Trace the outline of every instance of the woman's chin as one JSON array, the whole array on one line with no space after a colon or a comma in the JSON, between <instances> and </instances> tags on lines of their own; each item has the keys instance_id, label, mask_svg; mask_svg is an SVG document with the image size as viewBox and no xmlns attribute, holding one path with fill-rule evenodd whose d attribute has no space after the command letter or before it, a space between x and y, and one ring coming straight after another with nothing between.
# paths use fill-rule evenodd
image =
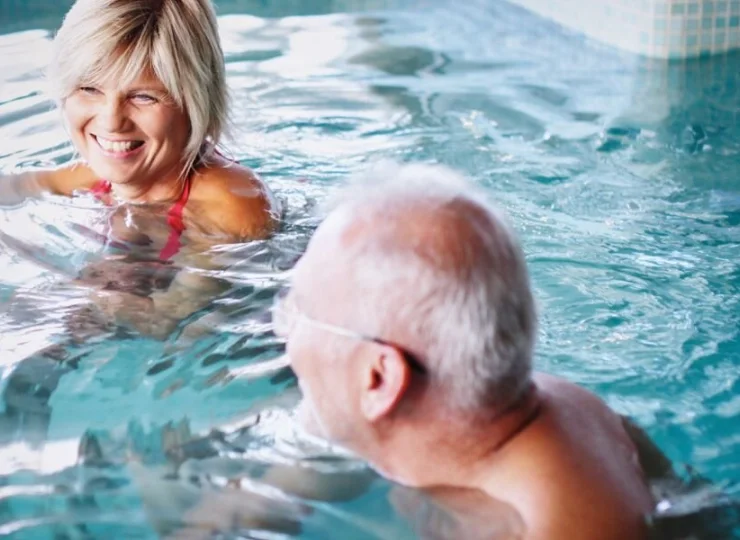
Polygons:
<instances>
[{"instance_id":1,"label":"woman's chin","mask_svg":"<svg viewBox=\"0 0 740 540\"><path fill-rule=\"evenodd\" d=\"M86 160L88 165L99 177L116 184L125 184L129 183L136 178L140 178L143 176L139 170L140 168L136 162L129 160L121 160L113 158L107 158L102 155L94 155Z\"/></svg>"},{"instance_id":2,"label":"woman's chin","mask_svg":"<svg viewBox=\"0 0 740 540\"><path fill-rule=\"evenodd\" d=\"M123 171L118 167L112 167L106 164L94 163L90 163L89 165L93 172L95 173L96 177L102 179L115 185L124 185L132 183L135 178L141 176L130 173L132 171Z\"/></svg>"}]
</instances>

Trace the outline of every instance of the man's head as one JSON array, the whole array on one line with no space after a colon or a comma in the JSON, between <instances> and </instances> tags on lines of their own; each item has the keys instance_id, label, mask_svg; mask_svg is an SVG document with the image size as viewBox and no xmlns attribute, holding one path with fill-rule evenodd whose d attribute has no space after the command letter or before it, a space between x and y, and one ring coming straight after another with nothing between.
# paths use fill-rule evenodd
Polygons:
<instances>
[{"instance_id":1,"label":"man's head","mask_svg":"<svg viewBox=\"0 0 740 540\"><path fill-rule=\"evenodd\" d=\"M435 418L474 421L494 417L519 398L530 382L532 352L536 333L536 316L523 254L509 226L474 187L451 170L439 166L411 165L380 167L338 193L331 212L315 234L293 274L292 287L280 310L290 324L280 329L287 339L287 350L307 401L323 435L371 459L382 454L385 443L426 425Z\"/></svg>"}]
</instances>

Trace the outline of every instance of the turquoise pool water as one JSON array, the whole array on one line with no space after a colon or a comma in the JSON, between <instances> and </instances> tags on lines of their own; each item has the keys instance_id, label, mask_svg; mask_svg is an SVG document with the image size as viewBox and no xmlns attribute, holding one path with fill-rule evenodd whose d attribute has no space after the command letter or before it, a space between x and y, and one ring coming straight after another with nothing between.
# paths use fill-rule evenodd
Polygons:
<instances>
[{"instance_id":1,"label":"turquoise pool water","mask_svg":"<svg viewBox=\"0 0 740 540\"><path fill-rule=\"evenodd\" d=\"M293 432L289 410L295 399L293 378L273 361L280 353L264 312L316 223L310 211L341 179L378 157L441 162L461 169L481 183L510 214L525 244L542 317L537 362L540 369L562 375L599 393L613 408L636 419L680 467L688 466L735 498L740 494L740 202L740 54L680 63L650 62L600 47L503 2L317 0L298 2L220 2L220 20L233 98L234 156L263 175L287 205L286 228L270 242L221 248L231 289L164 343L119 331L70 344L66 320L85 300L68 281L95 252L72 234L68 223L85 219L85 205L48 199L0 214L0 406L0 533L19 538L153 538L166 532L218 529L228 538L414 538L414 525L388 502L389 485L376 479L360 497L329 503L284 496L259 482L266 463L290 465L297 456L316 451ZM0 169L63 162L73 155L56 113L42 93L50 36L70 2L0 2ZM285 530L281 533L258 532L255 522L236 522L227 510L233 506L243 511L270 508ZM312 470L335 479L362 466L351 461L313 460ZM690 510L700 504L689 495L673 505ZM55 343L61 362L39 352Z\"/></svg>"}]
</instances>

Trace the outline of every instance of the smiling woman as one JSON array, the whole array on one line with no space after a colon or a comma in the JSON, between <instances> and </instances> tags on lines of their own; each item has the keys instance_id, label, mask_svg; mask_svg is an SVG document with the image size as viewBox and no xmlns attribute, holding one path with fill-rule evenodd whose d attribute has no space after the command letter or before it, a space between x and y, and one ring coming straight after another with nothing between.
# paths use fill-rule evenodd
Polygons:
<instances>
[{"instance_id":1,"label":"smiling woman","mask_svg":"<svg viewBox=\"0 0 740 540\"><path fill-rule=\"evenodd\" d=\"M0 188L0 203L15 203L41 192L72 196L81 191L109 194L120 203L180 203L183 221L204 236L217 236L220 242L264 237L274 224L275 204L266 186L249 170L227 160L216 150L226 127L227 99L224 63L213 6L209 0L110 0L104 1L78 0L68 13L54 41L54 54L49 74L54 96L74 145L82 160L54 170L29 171L5 181Z\"/></svg>"},{"instance_id":2,"label":"smiling woman","mask_svg":"<svg viewBox=\"0 0 740 540\"><path fill-rule=\"evenodd\" d=\"M134 269L130 261L146 262L147 276L158 263L184 268L212 266L205 253L212 244L265 238L276 223L276 203L267 187L248 169L228 160L217 149L227 124L227 96L224 61L213 4L208 0L77 0L68 13L55 38L49 76L53 96L80 160L52 170L29 170L0 180L0 205L13 205L43 193L72 197L92 194L106 214L100 229L79 231L100 241L103 259L83 270L78 279L94 288L93 299L102 314L146 334L165 337L181 319L203 306L217 289L194 271L166 272L169 278L163 282L161 272L154 272L151 286L142 286L141 264Z\"/></svg>"},{"instance_id":3,"label":"smiling woman","mask_svg":"<svg viewBox=\"0 0 740 540\"><path fill-rule=\"evenodd\" d=\"M265 238L276 224L276 204L269 190L250 170L226 159L217 150L226 126L227 102L224 61L213 7L209 0L78 0L71 8L55 38L49 76L52 93L79 159L55 169L27 170L12 176L0 177L0 206L17 205L46 193L94 204L95 217L87 223L74 222L74 211L90 204L63 205L74 233L91 240L81 249L82 268L75 268L67 285L82 286L83 300L72 309L59 314L65 325L62 339L18 363L0 394L0 431L26 441L43 441L51 416L50 401L62 377L77 369L73 347L121 330L164 340L171 336L180 323L209 304L224 288L222 282L210 277L218 265L211 256L211 245ZM16 245L11 236L0 231L0 245Z\"/></svg>"}]
</instances>

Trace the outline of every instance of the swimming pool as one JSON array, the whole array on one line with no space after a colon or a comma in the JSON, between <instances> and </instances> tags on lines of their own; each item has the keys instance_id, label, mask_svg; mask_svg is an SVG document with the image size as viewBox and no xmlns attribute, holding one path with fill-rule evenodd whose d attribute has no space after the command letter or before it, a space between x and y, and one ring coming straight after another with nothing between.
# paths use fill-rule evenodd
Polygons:
<instances>
[{"instance_id":1,"label":"swimming pool","mask_svg":"<svg viewBox=\"0 0 740 540\"><path fill-rule=\"evenodd\" d=\"M49 199L0 213L0 391L12 397L0 404L0 533L19 538L152 538L163 531L176 531L182 519L206 531L224 507L270 507L289 535L305 538L413 538L413 527L387 501L388 484L375 480L363 495L346 502L310 502L265 489L259 482L265 463L288 463L304 450L295 438L287 410L295 397L292 377L272 361L280 352L265 315L270 299L316 224L311 210L343 178L377 157L441 162L460 168L484 185L511 216L524 241L542 316L537 365L596 391L615 409L636 419L678 465L688 465L735 497L740 496L740 444L736 427L740 413L740 54L670 64L646 61L586 41L503 1L478 0L453 6L440 0L314 0L298 2L221 1L220 22L233 101L235 157L260 172L287 204L286 228L270 242L222 248L222 258L233 266L219 277L232 282L230 292L217 300L187 329L163 343L116 331L75 345L65 341L64 317L83 300L67 280L85 263L85 249L64 224L84 217L85 208ZM65 9L38 4L34 12L11 0L0 1L0 169L63 161L72 155L56 113L41 93L50 35ZM234 537L282 538L226 520L213 525ZM61 341L66 357L63 368L47 369L50 361L37 351ZM26 373L44 372L53 391L16 382ZM356 463L315 459L314 468L333 471L359 468ZM265 500L236 494L235 477ZM178 482L172 480L173 463L180 464Z\"/></svg>"}]
</instances>

